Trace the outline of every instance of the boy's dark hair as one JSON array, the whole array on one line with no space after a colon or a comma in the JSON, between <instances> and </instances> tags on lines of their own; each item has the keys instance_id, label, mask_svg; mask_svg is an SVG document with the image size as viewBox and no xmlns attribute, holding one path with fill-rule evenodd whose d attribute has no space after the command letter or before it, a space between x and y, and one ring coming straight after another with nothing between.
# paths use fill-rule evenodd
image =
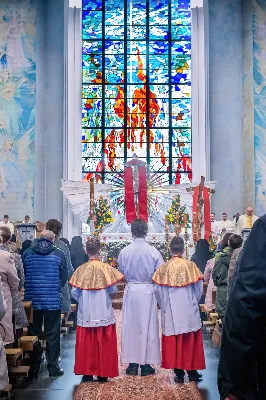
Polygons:
<instances>
[{"instance_id":1,"label":"boy's dark hair","mask_svg":"<svg viewBox=\"0 0 266 400\"><path fill-rule=\"evenodd\" d=\"M30 219L30 216L29 215L25 215L25 219Z\"/></svg>"},{"instance_id":2,"label":"boy's dark hair","mask_svg":"<svg viewBox=\"0 0 266 400\"><path fill-rule=\"evenodd\" d=\"M232 235L232 233L227 232L224 236L222 240L222 250L224 250L227 246L228 248L229 239Z\"/></svg>"},{"instance_id":3,"label":"boy's dark hair","mask_svg":"<svg viewBox=\"0 0 266 400\"><path fill-rule=\"evenodd\" d=\"M9 216L8 215L4 215L4 219L9 219Z\"/></svg>"},{"instance_id":4,"label":"boy's dark hair","mask_svg":"<svg viewBox=\"0 0 266 400\"><path fill-rule=\"evenodd\" d=\"M93 240L88 240L86 244L86 251L88 255L92 255L93 256L97 254L100 250L100 242L97 240L91 239Z\"/></svg>"},{"instance_id":5,"label":"boy's dark hair","mask_svg":"<svg viewBox=\"0 0 266 400\"><path fill-rule=\"evenodd\" d=\"M131 232L133 237L138 238L143 238L147 236L148 230L148 226L147 222L141 219L137 219L131 223Z\"/></svg>"},{"instance_id":6,"label":"boy's dark hair","mask_svg":"<svg viewBox=\"0 0 266 400\"><path fill-rule=\"evenodd\" d=\"M236 249L241 247L243 243L243 238L239 235L234 234L230 236L229 241L229 247L235 250Z\"/></svg>"},{"instance_id":7,"label":"boy's dark hair","mask_svg":"<svg viewBox=\"0 0 266 400\"><path fill-rule=\"evenodd\" d=\"M177 236L173 237L170 243L170 250L172 254L182 254L184 250L184 241L181 237Z\"/></svg>"},{"instance_id":8,"label":"boy's dark hair","mask_svg":"<svg viewBox=\"0 0 266 400\"><path fill-rule=\"evenodd\" d=\"M50 219L46 224L46 230L52 231L56 236L59 236L61 232L62 228L62 223L56 219Z\"/></svg>"}]
</instances>

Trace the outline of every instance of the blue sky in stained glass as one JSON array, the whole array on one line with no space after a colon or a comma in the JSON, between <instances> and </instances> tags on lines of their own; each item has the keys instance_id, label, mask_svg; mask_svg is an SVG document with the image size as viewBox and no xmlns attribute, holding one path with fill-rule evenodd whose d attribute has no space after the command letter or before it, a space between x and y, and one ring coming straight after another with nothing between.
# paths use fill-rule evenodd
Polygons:
<instances>
[{"instance_id":1,"label":"blue sky in stained glass","mask_svg":"<svg viewBox=\"0 0 266 400\"><path fill-rule=\"evenodd\" d=\"M83 0L83 16L82 25L83 47L82 135L83 174L98 171L108 173L114 171L123 172L125 154L128 160L136 153L140 159L149 163L151 172L166 172L170 182L188 182L191 178L191 17L190 0L152 0L148 2L140 0L107 0L103 1L91 0Z\"/></svg>"}]
</instances>

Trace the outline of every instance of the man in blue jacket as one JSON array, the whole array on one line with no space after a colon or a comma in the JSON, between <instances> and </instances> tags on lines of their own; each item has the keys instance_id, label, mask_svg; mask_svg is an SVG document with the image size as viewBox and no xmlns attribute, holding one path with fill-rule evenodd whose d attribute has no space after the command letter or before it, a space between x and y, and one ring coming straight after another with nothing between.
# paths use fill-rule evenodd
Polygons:
<instances>
[{"instance_id":1,"label":"man in blue jacket","mask_svg":"<svg viewBox=\"0 0 266 400\"><path fill-rule=\"evenodd\" d=\"M61 317L62 297L61 288L66 284L68 275L67 265L65 256L63 252L54 246L55 234L50 231L42 231L40 239L34 240L30 248L23 253L23 261L25 272L25 300L33 302L33 322L29 328L29 334L40 337L42 333L42 325L44 320L44 331L47 343L46 357L49 376L54 377L63 375L64 371L59 366L58 360L60 356L60 333ZM42 351L40 342L34 349L31 355L31 364L30 377L37 379L41 363Z\"/></svg>"}]
</instances>

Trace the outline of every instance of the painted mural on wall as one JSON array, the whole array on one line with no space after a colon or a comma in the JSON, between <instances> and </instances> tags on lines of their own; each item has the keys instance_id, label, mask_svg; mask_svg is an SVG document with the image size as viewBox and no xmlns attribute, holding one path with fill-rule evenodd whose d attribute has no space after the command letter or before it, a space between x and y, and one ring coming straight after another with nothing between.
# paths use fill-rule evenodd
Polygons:
<instances>
[{"instance_id":1,"label":"painted mural on wall","mask_svg":"<svg viewBox=\"0 0 266 400\"><path fill-rule=\"evenodd\" d=\"M263 215L266 211L266 40L266 0L253 0L253 51L254 55L253 64L254 92L254 119L255 125L254 129L255 141L255 191L256 209L257 215Z\"/></svg>"},{"instance_id":2,"label":"painted mural on wall","mask_svg":"<svg viewBox=\"0 0 266 400\"><path fill-rule=\"evenodd\" d=\"M36 7L35 0L0 0L0 220L4 213L8 213L12 221L21 220L26 213L33 214L34 190L35 141L35 102L36 80Z\"/></svg>"}]
</instances>

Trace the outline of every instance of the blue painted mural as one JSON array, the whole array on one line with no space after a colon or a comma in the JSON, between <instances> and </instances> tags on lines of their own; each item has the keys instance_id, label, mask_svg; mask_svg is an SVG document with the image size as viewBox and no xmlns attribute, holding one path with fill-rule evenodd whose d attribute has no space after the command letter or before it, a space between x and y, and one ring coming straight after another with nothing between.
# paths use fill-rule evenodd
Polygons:
<instances>
[{"instance_id":1,"label":"blue painted mural","mask_svg":"<svg viewBox=\"0 0 266 400\"><path fill-rule=\"evenodd\" d=\"M26 213L33 216L34 192L35 148L35 112L36 78L36 7L35 0L0 0L0 7L0 220L3 213L8 213L12 221L21 220Z\"/></svg>"},{"instance_id":2,"label":"blue painted mural","mask_svg":"<svg viewBox=\"0 0 266 400\"><path fill-rule=\"evenodd\" d=\"M263 215L266 211L266 39L266 0L253 0L253 68L254 90L254 130L255 152L255 191L256 211L257 215Z\"/></svg>"}]
</instances>

